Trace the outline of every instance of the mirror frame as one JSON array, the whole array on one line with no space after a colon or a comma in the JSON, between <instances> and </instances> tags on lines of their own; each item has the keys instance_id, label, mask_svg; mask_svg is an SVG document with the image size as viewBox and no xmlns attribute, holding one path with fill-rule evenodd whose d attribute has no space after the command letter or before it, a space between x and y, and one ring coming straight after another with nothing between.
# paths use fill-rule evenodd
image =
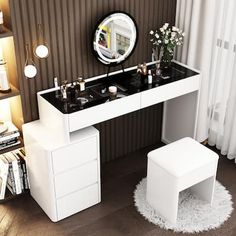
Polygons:
<instances>
[{"instance_id":1,"label":"mirror frame","mask_svg":"<svg viewBox=\"0 0 236 236\"><path fill-rule=\"evenodd\" d=\"M92 38L91 43L92 47L92 51L95 57L98 61L104 65L109 66L115 66L120 65L126 61L133 53L137 45L138 40L139 36L139 34L137 24L135 20L129 13L122 11L113 11L111 12L110 12L99 19L93 31L92 32ZM99 56L98 52L94 49L94 40L96 37L96 32L99 26L106 18L113 14L117 14L115 13L121 13L128 16L128 17L132 20L136 30L136 39L132 49L129 54L123 60L116 62L107 62Z\"/></svg>"}]
</instances>

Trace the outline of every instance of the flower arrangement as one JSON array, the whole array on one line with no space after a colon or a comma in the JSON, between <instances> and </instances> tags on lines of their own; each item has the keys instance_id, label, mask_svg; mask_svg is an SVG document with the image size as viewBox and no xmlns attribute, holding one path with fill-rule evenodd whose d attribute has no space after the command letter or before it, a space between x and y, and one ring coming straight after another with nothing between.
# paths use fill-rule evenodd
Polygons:
<instances>
[{"instance_id":1,"label":"flower arrangement","mask_svg":"<svg viewBox=\"0 0 236 236\"><path fill-rule=\"evenodd\" d=\"M149 34L150 34L151 39L150 40L153 46L153 51L156 58L158 61L160 54L162 51L161 64L166 64L166 67L171 65L170 64L172 59L173 59L174 51L175 47L183 45L183 39L185 35L183 31L178 28L174 26L170 27L169 23L165 23L159 30L151 30Z\"/></svg>"}]
</instances>

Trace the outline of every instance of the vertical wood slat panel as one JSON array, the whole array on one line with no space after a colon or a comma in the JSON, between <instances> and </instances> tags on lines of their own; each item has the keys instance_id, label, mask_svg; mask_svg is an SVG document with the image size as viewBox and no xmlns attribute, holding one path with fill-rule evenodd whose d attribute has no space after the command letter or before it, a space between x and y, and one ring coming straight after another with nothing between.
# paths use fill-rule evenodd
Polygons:
<instances>
[{"instance_id":1,"label":"vertical wood slat panel","mask_svg":"<svg viewBox=\"0 0 236 236\"><path fill-rule=\"evenodd\" d=\"M23 93L22 99L23 101L24 121L27 122L37 118L37 111L36 92L43 89L53 86L53 77L58 77L59 81L66 80L70 82L76 79L77 76L90 77L106 72L106 67L98 62L93 56L91 48L91 36L93 29L99 18L111 11L118 10L123 10L132 15L137 21L139 33L139 40L136 49L134 53L125 64L125 67L135 65L144 61L149 61L151 57L151 46L148 33L151 29L157 28L165 22L169 22L173 23L175 19L175 11L176 1L154 0L79 0L10 0L11 13L12 17L12 27L15 35L16 53L21 89ZM22 64L25 60L25 53L22 49L24 48L26 43L29 43L32 55L33 47L38 41L37 24L42 24L44 36L50 47L50 55L47 59L41 60L33 58L38 68L38 74L36 80L25 80L23 73L23 66Z\"/></svg>"},{"instance_id":2,"label":"vertical wood slat panel","mask_svg":"<svg viewBox=\"0 0 236 236\"><path fill-rule=\"evenodd\" d=\"M60 84L63 80L74 81L79 75L85 78L101 74L106 73L107 69L104 65L100 64L93 56L91 46L92 33L97 22L102 16L112 11L117 10L125 11L134 17L137 22L139 34L139 38L136 49L133 54L124 65L126 67L136 65L141 62L150 61L151 57L151 45L149 41L149 30L156 29L166 22L174 23L175 17L176 0L78 0L9 0L10 4L12 19L12 29L13 29L19 80L22 98L24 121L28 122L38 118L38 113L36 97L36 92L53 86L53 76L58 78ZM160 138L161 106L156 106L111 120L97 125L101 133L101 153L103 153L102 160L107 161L114 159L119 156L124 155L139 148L158 142ZM38 59L33 56L33 47L38 41L37 24L42 24L43 32L44 37L49 46L50 54L47 59ZM29 80L24 77L23 71L25 59L25 43L29 43L31 50L31 54L38 68L38 74L36 79ZM120 69L119 67L113 70Z\"/></svg>"},{"instance_id":3,"label":"vertical wood slat panel","mask_svg":"<svg viewBox=\"0 0 236 236\"><path fill-rule=\"evenodd\" d=\"M150 145L156 144L160 142L161 132L162 116L159 114L162 114L162 104L158 104L153 106L110 120L94 125L100 131L101 149L101 158L102 162L106 162L117 158L125 155L129 153Z\"/></svg>"}]
</instances>

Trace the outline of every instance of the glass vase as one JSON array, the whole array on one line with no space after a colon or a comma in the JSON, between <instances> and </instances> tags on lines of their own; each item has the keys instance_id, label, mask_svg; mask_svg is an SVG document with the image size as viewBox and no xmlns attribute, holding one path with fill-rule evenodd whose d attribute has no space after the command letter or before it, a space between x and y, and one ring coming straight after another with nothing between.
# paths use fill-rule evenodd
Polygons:
<instances>
[{"instance_id":1,"label":"glass vase","mask_svg":"<svg viewBox=\"0 0 236 236\"><path fill-rule=\"evenodd\" d=\"M169 72L171 69L171 63L173 59L173 52L171 52L164 48L163 51L163 52L160 63L160 67L163 72Z\"/></svg>"}]
</instances>

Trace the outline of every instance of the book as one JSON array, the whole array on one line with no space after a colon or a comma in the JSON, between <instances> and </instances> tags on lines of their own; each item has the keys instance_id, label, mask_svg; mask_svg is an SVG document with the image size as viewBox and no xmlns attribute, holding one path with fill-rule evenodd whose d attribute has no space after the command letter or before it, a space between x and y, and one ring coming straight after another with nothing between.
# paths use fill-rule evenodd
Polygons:
<instances>
[{"instance_id":1,"label":"book","mask_svg":"<svg viewBox=\"0 0 236 236\"><path fill-rule=\"evenodd\" d=\"M19 140L15 141L17 142L13 142L6 144L8 145L4 144L6 145L0 145L0 151L7 148L20 144L22 142Z\"/></svg>"},{"instance_id":2,"label":"book","mask_svg":"<svg viewBox=\"0 0 236 236\"><path fill-rule=\"evenodd\" d=\"M0 146L2 146L6 144L11 143L15 141L16 142L19 140L17 139L19 138L15 137L1 142L0 141Z\"/></svg>"},{"instance_id":3,"label":"book","mask_svg":"<svg viewBox=\"0 0 236 236\"><path fill-rule=\"evenodd\" d=\"M24 190L30 189L29 188L29 184L27 171L25 157L25 153L23 149L21 147L20 149L14 150L14 153L20 158L22 173L23 171L23 180Z\"/></svg>"},{"instance_id":4,"label":"book","mask_svg":"<svg viewBox=\"0 0 236 236\"><path fill-rule=\"evenodd\" d=\"M9 152L4 154L8 159L9 160L11 161L12 165L14 180L16 190L16 194L18 194L22 193L20 178L20 172L18 164L18 160L16 158L13 153Z\"/></svg>"},{"instance_id":5,"label":"book","mask_svg":"<svg viewBox=\"0 0 236 236\"><path fill-rule=\"evenodd\" d=\"M7 182L7 187L12 194L15 195L16 195L16 189L14 180L13 169L11 159L7 158L9 157L4 154L2 154L2 155L8 163L9 167Z\"/></svg>"},{"instance_id":6,"label":"book","mask_svg":"<svg viewBox=\"0 0 236 236\"><path fill-rule=\"evenodd\" d=\"M10 152L13 154L17 161L18 165L19 174L20 180L21 191L23 192L24 190L23 174L22 166L21 165L21 161L17 154L16 155L15 151Z\"/></svg>"},{"instance_id":7,"label":"book","mask_svg":"<svg viewBox=\"0 0 236 236\"><path fill-rule=\"evenodd\" d=\"M5 156L0 155L0 198L1 200L5 198L5 194L7 183L8 173L9 165L8 161L3 157Z\"/></svg>"},{"instance_id":8,"label":"book","mask_svg":"<svg viewBox=\"0 0 236 236\"><path fill-rule=\"evenodd\" d=\"M7 126L7 130L4 132L0 134L0 142L2 142L6 140L20 136L20 133L16 126L11 122L9 120L8 122L4 122L4 126L5 125Z\"/></svg>"}]
</instances>

